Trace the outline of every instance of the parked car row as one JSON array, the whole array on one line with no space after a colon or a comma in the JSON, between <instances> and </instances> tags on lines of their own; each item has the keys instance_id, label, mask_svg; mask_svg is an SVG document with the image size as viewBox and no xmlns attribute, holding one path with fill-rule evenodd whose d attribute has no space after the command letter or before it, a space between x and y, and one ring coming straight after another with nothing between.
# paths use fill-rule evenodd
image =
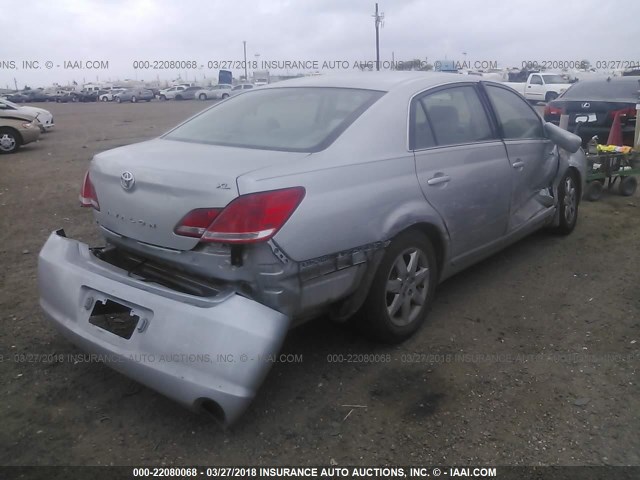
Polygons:
<instances>
[{"instance_id":1,"label":"parked car row","mask_svg":"<svg viewBox=\"0 0 640 480\"><path fill-rule=\"evenodd\" d=\"M225 99L243 91L255 88L255 84L243 83L234 86L229 84L220 84L208 87L179 85L164 89L159 91L158 98L161 100L187 100L191 99L206 100Z\"/></svg>"},{"instance_id":2,"label":"parked car row","mask_svg":"<svg viewBox=\"0 0 640 480\"><path fill-rule=\"evenodd\" d=\"M46 93L42 90L34 90L6 95L2 97L13 103L40 102L72 103L89 102L115 102L119 103L126 102L150 101L155 98L162 100L219 100L224 99L246 90L254 88L255 84L243 83L235 86L228 84L222 84L206 87L197 86L179 85L160 90L151 88L116 88L105 90L60 91L56 93Z\"/></svg>"},{"instance_id":3,"label":"parked car row","mask_svg":"<svg viewBox=\"0 0 640 480\"><path fill-rule=\"evenodd\" d=\"M36 89L38 90L30 90L4 95L4 98L14 103L42 102L55 101L55 96L50 94L45 93L43 90Z\"/></svg>"}]
</instances>

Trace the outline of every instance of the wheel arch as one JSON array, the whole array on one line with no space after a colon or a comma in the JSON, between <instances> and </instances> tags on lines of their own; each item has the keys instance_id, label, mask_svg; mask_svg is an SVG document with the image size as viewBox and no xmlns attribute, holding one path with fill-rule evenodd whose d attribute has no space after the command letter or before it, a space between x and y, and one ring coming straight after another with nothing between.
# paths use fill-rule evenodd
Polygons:
<instances>
[{"instance_id":1,"label":"wheel arch","mask_svg":"<svg viewBox=\"0 0 640 480\"><path fill-rule=\"evenodd\" d=\"M3 130L9 130L15 134L19 142L20 146L24 144L24 139L22 135L18 129L14 127L10 126L2 126L1 128L0 126L0 131Z\"/></svg>"},{"instance_id":2,"label":"wheel arch","mask_svg":"<svg viewBox=\"0 0 640 480\"><path fill-rule=\"evenodd\" d=\"M581 173L578 168L572 165L571 165L566 169L567 173L570 173L576 177L577 182L576 182L578 190L578 201L579 203L581 199L583 194L583 188L584 178L583 178Z\"/></svg>"},{"instance_id":3,"label":"wheel arch","mask_svg":"<svg viewBox=\"0 0 640 480\"><path fill-rule=\"evenodd\" d=\"M441 229L433 223L427 222L418 222L398 232L394 237L406 232L413 231L417 231L425 235L430 241L435 251L438 273L438 280L442 276L443 268L447 250L445 238L445 235Z\"/></svg>"}]
</instances>

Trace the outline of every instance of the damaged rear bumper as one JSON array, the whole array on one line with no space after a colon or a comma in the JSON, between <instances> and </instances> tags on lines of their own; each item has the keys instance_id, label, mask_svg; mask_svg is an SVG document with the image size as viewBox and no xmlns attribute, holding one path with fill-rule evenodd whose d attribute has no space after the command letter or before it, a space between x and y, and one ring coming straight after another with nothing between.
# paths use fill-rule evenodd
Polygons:
<instances>
[{"instance_id":1,"label":"damaged rear bumper","mask_svg":"<svg viewBox=\"0 0 640 480\"><path fill-rule=\"evenodd\" d=\"M285 337L290 321L285 315L227 289L222 288L212 296L202 297L186 294L140 278L97 258L85 244L66 238L60 230L51 234L39 255L38 274L40 304L46 315L71 342L93 354L116 370L193 409L204 409L215 414L225 424L232 423L244 411L255 395ZM133 323L128 339L96 321L107 305L115 305L125 313L125 323Z\"/></svg>"}]
</instances>

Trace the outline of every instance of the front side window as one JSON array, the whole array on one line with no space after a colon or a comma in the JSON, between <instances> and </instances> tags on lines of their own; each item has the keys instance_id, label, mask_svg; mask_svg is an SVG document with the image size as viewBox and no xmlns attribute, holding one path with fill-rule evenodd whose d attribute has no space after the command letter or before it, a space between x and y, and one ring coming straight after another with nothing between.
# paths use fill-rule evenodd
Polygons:
<instances>
[{"instance_id":1,"label":"front side window","mask_svg":"<svg viewBox=\"0 0 640 480\"><path fill-rule=\"evenodd\" d=\"M494 138L485 110L473 86L461 86L446 89L424 96L420 101L425 109L427 118L431 125L436 142L438 146L470 143L490 140Z\"/></svg>"},{"instance_id":2,"label":"front side window","mask_svg":"<svg viewBox=\"0 0 640 480\"><path fill-rule=\"evenodd\" d=\"M165 135L166 139L226 146L288 151L315 152L324 149L384 93L379 91L343 88L327 88L285 87L269 89L257 89L250 94L234 96L216 105Z\"/></svg>"},{"instance_id":3,"label":"front side window","mask_svg":"<svg viewBox=\"0 0 640 480\"><path fill-rule=\"evenodd\" d=\"M502 131L503 137L507 139L544 138L542 123L540 118L532 109L525 100L516 93L505 88L490 85L486 85L486 90L499 121Z\"/></svg>"}]
</instances>

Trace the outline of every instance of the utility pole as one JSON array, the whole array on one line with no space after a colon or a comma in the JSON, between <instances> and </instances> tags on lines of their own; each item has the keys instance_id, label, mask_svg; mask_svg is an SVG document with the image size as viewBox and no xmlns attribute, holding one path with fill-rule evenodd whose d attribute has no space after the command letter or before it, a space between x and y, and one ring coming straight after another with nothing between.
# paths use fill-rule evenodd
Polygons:
<instances>
[{"instance_id":1,"label":"utility pole","mask_svg":"<svg viewBox=\"0 0 640 480\"><path fill-rule=\"evenodd\" d=\"M379 14L378 3L375 3L375 15L373 16L375 20L376 42L376 70L379 71L380 69L379 40L379 28L384 18L384 14Z\"/></svg>"},{"instance_id":2,"label":"utility pole","mask_svg":"<svg viewBox=\"0 0 640 480\"><path fill-rule=\"evenodd\" d=\"M248 79L247 65L246 52L246 41L243 41L244 57L244 63L245 79L245 83Z\"/></svg>"}]
</instances>

